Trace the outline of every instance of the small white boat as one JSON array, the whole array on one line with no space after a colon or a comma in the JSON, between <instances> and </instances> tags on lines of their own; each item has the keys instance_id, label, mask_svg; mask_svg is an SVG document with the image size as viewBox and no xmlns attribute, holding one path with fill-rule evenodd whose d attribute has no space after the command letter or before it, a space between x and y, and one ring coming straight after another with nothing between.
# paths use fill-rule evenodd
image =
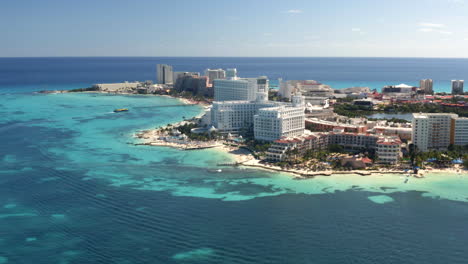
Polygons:
<instances>
[{"instance_id":1,"label":"small white boat","mask_svg":"<svg viewBox=\"0 0 468 264\"><path fill-rule=\"evenodd\" d=\"M213 173L219 173L223 171L220 169L210 169L212 170L207 170L208 172Z\"/></svg>"}]
</instances>

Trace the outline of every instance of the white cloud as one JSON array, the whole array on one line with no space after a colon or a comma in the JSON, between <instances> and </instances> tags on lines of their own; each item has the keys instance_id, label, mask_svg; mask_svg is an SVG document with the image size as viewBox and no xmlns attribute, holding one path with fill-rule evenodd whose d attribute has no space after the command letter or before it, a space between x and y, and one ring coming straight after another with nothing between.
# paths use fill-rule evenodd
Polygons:
<instances>
[{"instance_id":1,"label":"white cloud","mask_svg":"<svg viewBox=\"0 0 468 264\"><path fill-rule=\"evenodd\" d=\"M445 26L444 24L432 23L422 22L418 24L420 28L419 27L419 31L428 33L430 32L437 33L445 35L449 35L453 34L453 32L445 30L444 31Z\"/></svg>"},{"instance_id":2,"label":"white cloud","mask_svg":"<svg viewBox=\"0 0 468 264\"><path fill-rule=\"evenodd\" d=\"M464 4L465 2L465 0L448 0L448 3L459 4Z\"/></svg>"},{"instance_id":3,"label":"white cloud","mask_svg":"<svg viewBox=\"0 0 468 264\"><path fill-rule=\"evenodd\" d=\"M441 30L432 28L420 28L419 31L427 33L434 32L432 33L437 33L445 35L450 35L454 33L450 31Z\"/></svg>"},{"instance_id":4,"label":"white cloud","mask_svg":"<svg viewBox=\"0 0 468 264\"><path fill-rule=\"evenodd\" d=\"M303 37L305 40L319 40L320 38L320 36L311 35L307 35Z\"/></svg>"},{"instance_id":5,"label":"white cloud","mask_svg":"<svg viewBox=\"0 0 468 264\"><path fill-rule=\"evenodd\" d=\"M431 32L435 30L431 28L430 28L420 28L419 30L423 32Z\"/></svg>"},{"instance_id":6,"label":"white cloud","mask_svg":"<svg viewBox=\"0 0 468 264\"><path fill-rule=\"evenodd\" d=\"M294 14L304 13L303 12L303 11L299 9L291 9L287 11L287 13Z\"/></svg>"},{"instance_id":7,"label":"white cloud","mask_svg":"<svg viewBox=\"0 0 468 264\"><path fill-rule=\"evenodd\" d=\"M359 34L360 35L364 35L367 33L361 30L363 29L359 28L352 28L351 31Z\"/></svg>"},{"instance_id":8,"label":"white cloud","mask_svg":"<svg viewBox=\"0 0 468 264\"><path fill-rule=\"evenodd\" d=\"M446 35L450 35L454 33L453 32L447 31L438 31L438 33Z\"/></svg>"},{"instance_id":9,"label":"white cloud","mask_svg":"<svg viewBox=\"0 0 468 264\"><path fill-rule=\"evenodd\" d=\"M423 27L434 28L442 28L446 26L444 24L432 23L421 22L420 24L419 22L419 26Z\"/></svg>"}]
</instances>

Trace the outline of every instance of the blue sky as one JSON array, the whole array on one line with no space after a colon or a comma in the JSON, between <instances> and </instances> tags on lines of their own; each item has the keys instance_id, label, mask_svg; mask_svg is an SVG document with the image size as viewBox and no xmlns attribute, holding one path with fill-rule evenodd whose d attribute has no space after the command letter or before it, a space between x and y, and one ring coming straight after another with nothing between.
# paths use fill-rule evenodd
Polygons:
<instances>
[{"instance_id":1,"label":"blue sky","mask_svg":"<svg viewBox=\"0 0 468 264\"><path fill-rule=\"evenodd\" d=\"M0 0L0 57L33 56L318 56L423 57L468 57L468 0L328 0L324 1L244 0L231 1L221 0L169 0L165 1L153 0L78 0Z\"/></svg>"}]
</instances>

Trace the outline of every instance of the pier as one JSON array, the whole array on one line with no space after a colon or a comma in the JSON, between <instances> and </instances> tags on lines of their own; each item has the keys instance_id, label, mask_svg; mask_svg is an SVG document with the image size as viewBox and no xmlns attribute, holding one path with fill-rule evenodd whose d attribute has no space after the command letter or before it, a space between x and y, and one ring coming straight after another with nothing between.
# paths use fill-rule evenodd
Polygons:
<instances>
[{"instance_id":1,"label":"pier","mask_svg":"<svg viewBox=\"0 0 468 264\"><path fill-rule=\"evenodd\" d=\"M217 166L238 166L242 164L238 162L232 162L230 163L218 163Z\"/></svg>"}]
</instances>

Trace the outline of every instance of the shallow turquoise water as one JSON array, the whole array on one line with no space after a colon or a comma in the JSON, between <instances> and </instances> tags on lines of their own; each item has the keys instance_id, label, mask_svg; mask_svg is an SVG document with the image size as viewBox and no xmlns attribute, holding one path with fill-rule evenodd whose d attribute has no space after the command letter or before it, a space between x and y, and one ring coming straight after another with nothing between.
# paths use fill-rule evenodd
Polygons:
<instances>
[{"instance_id":1,"label":"shallow turquoise water","mask_svg":"<svg viewBox=\"0 0 468 264\"><path fill-rule=\"evenodd\" d=\"M427 196L432 195L454 200L465 201L468 195L463 188L468 185L468 175L449 175L443 178L439 175L422 180L415 180L406 185L398 175L364 177L348 175L329 177L318 177L312 180L296 181L290 175L246 168L224 168L224 173L213 173L210 169L221 163L233 160L229 154L217 150L183 151L165 147L135 146L138 141L132 134L142 129L152 128L179 121L184 117L192 117L202 112L201 107L182 104L179 100L165 97L112 95L82 93L80 94L27 94L5 95L2 99L2 112L0 123L7 124L0 128L2 132L7 134L20 126L34 134L37 129L39 138L28 147L33 148L41 155L41 160L30 160L18 155L5 153L2 159L5 166L1 169L0 173L8 173L14 171L13 167L21 165L19 170L33 172L35 165L43 165L45 160L51 162L55 169L64 175L71 171L85 169L81 181L101 179L113 186L124 186L142 190L169 191L174 195L210 198L219 198L230 201L251 199L257 197L294 193L316 194L350 189L357 185L366 190L379 191L383 185L397 191L408 191L415 190L428 192ZM35 179L36 183L46 184L51 181L65 180L59 175L50 175ZM127 107L129 112L113 114L112 109ZM256 190L243 190L242 185L256 186ZM48 134L41 135L40 129L54 130ZM55 137L53 133L59 133L60 137ZM14 145L22 142L9 142Z\"/></svg>"},{"instance_id":2,"label":"shallow turquoise water","mask_svg":"<svg viewBox=\"0 0 468 264\"><path fill-rule=\"evenodd\" d=\"M404 83L415 85L420 78L433 78L435 91L450 91L450 79L462 79L468 68L468 59L314 58L141 58L20 58L0 59L0 263L30 264L99 263L137 264L146 263L361 263L467 263L468 175L430 174L425 180L411 179L405 184L405 177L397 175L372 176L340 175L297 181L289 175L245 168L224 168L222 173L213 173L217 162L231 160L226 154L215 150L195 151L182 151L166 148L129 145L133 133L140 129L155 127L198 114L202 110L195 106L181 106L177 100L159 97L79 94L32 94L36 90L82 88L97 83L155 79L156 63L168 63L178 70L200 72L207 68L237 68L241 77L266 75L275 83L274 79L313 79L341 88L360 85L378 89L385 85ZM131 108L129 113L114 114L111 110L123 107Z\"/></svg>"},{"instance_id":3,"label":"shallow turquoise water","mask_svg":"<svg viewBox=\"0 0 468 264\"><path fill-rule=\"evenodd\" d=\"M128 143L138 142L131 136L138 130L160 126L199 114L201 107L183 105L176 99L152 96L134 96L91 94L25 94L0 96L1 113L0 118L0 230L0 263L91 263L140 263L343 263L352 259L360 263L426 262L448 250L457 252L441 258L450 263L462 263L466 256L466 222L461 219L468 217L468 175L431 174L425 179L411 179L405 185L403 176L389 175L366 177L351 175L339 175L297 181L290 175L261 170L224 167L222 173L213 172L218 163L230 161L232 157L218 150L185 151L161 147L137 146ZM116 114L111 110L123 107L130 108L129 112ZM430 241L437 241L438 250ZM447 224L439 227L442 220Z\"/></svg>"},{"instance_id":4,"label":"shallow turquoise water","mask_svg":"<svg viewBox=\"0 0 468 264\"><path fill-rule=\"evenodd\" d=\"M34 95L27 94L23 95L8 95L3 98L4 102L0 122L5 123L15 122L11 126L26 125L32 129L39 127L51 128L64 133L67 141L65 145L53 146L48 146L47 141L36 142L43 146L41 150L45 153L52 153L72 162L66 165L92 166L96 169L103 165L123 163L128 166L132 165L136 166L166 159L182 159L187 164L204 166L206 162L210 162L211 158L208 150L206 155L193 155L187 152L182 152L167 148L162 151L158 151L151 147L135 146L129 144L138 142L131 136L139 130L157 127L182 120L182 117L191 117L201 113L201 108L197 106L188 106L175 99L150 96L131 96L91 94L70 94ZM5 155L4 162L18 162L20 157ZM114 109L123 107L131 109L131 111L124 113L112 113ZM6 126L1 129L7 131L10 127Z\"/></svg>"}]
</instances>

